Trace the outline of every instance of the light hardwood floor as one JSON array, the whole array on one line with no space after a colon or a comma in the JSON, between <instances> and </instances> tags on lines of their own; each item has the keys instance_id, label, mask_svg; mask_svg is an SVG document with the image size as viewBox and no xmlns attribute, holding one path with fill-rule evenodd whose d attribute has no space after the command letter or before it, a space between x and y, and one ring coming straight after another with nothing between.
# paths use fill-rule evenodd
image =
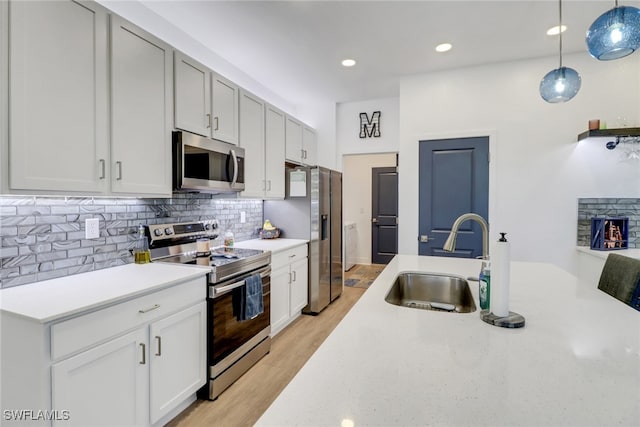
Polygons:
<instances>
[{"instance_id":1,"label":"light hardwood floor","mask_svg":"<svg viewBox=\"0 0 640 427\"><path fill-rule=\"evenodd\" d=\"M317 316L302 315L273 338L271 351L224 392L214 401L197 400L167 426L174 427L224 426L232 427L253 426L260 417L366 290L362 288L350 287L345 286L342 295Z\"/></svg>"}]
</instances>

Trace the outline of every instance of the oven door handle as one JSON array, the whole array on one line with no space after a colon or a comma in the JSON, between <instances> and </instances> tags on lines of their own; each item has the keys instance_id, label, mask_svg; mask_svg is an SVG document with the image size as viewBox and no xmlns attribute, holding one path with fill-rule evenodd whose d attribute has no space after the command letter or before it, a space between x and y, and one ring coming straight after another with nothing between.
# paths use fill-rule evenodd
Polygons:
<instances>
[{"instance_id":1,"label":"oven door handle","mask_svg":"<svg viewBox=\"0 0 640 427\"><path fill-rule=\"evenodd\" d=\"M215 286L211 288L213 295L210 295L210 297L214 297L218 295L229 291L242 286L246 285L246 280L241 280L231 284L219 287L215 287ZM268 267L260 272L260 277L263 278L269 276L272 268Z\"/></svg>"},{"instance_id":2,"label":"oven door handle","mask_svg":"<svg viewBox=\"0 0 640 427\"><path fill-rule=\"evenodd\" d=\"M214 295L218 295L239 287L245 285L246 281L247 280L242 280L229 285L224 286L216 288L216 287L213 288L214 292Z\"/></svg>"}]
</instances>

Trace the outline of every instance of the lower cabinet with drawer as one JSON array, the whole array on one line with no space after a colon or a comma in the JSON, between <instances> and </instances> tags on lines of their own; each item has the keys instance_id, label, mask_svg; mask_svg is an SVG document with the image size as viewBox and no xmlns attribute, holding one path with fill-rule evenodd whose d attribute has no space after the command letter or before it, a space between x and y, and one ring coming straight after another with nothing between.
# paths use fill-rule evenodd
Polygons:
<instances>
[{"instance_id":1,"label":"lower cabinet with drawer","mask_svg":"<svg viewBox=\"0 0 640 427\"><path fill-rule=\"evenodd\" d=\"M206 283L204 277L187 281L168 288L87 313L83 313L65 320L42 325L41 342L43 360L25 359L25 363L32 363L34 368L40 366L44 374L50 369L50 378L39 383L21 384L21 387L41 387L50 389L51 409L55 416L38 424L60 426L88 426L92 425L133 426L164 425L193 398L196 391L206 383Z\"/></svg>"},{"instance_id":2,"label":"lower cabinet with drawer","mask_svg":"<svg viewBox=\"0 0 640 427\"><path fill-rule=\"evenodd\" d=\"M302 308L306 306L308 302L308 254L307 243L299 246L272 254L271 297L271 334L274 336L301 314Z\"/></svg>"}]
</instances>

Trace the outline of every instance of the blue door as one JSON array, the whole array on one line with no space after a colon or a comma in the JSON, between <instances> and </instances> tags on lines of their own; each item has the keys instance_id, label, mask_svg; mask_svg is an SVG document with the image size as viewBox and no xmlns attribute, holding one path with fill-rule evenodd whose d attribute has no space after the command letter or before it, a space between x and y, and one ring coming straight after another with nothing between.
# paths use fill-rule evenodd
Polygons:
<instances>
[{"instance_id":1,"label":"blue door","mask_svg":"<svg viewBox=\"0 0 640 427\"><path fill-rule=\"evenodd\" d=\"M489 151L489 137L483 137L419 141L419 254L423 255L474 258L482 255L482 233L479 225L472 221L467 221L461 225L458 233L455 253L444 252L442 248L456 218L462 214L469 212L477 213L488 220Z\"/></svg>"}]
</instances>

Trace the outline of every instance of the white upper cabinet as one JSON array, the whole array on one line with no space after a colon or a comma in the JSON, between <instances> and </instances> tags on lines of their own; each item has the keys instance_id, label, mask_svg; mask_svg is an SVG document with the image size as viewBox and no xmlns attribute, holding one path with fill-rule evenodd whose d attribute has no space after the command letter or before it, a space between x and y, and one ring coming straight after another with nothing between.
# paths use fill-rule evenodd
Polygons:
<instances>
[{"instance_id":1,"label":"white upper cabinet","mask_svg":"<svg viewBox=\"0 0 640 427\"><path fill-rule=\"evenodd\" d=\"M317 163L317 152L316 131L290 116L286 116L286 160L302 165L315 166Z\"/></svg>"},{"instance_id":2,"label":"white upper cabinet","mask_svg":"<svg viewBox=\"0 0 640 427\"><path fill-rule=\"evenodd\" d=\"M212 137L215 139L238 145L239 137L239 110L238 106L239 94L239 87L223 77L215 73L212 73L211 81L212 91Z\"/></svg>"},{"instance_id":3,"label":"white upper cabinet","mask_svg":"<svg viewBox=\"0 0 640 427\"><path fill-rule=\"evenodd\" d=\"M175 128L191 132L211 138L212 125L211 106L211 72L207 67L175 50L174 57L174 73L175 83L174 87L175 113Z\"/></svg>"},{"instance_id":4,"label":"white upper cabinet","mask_svg":"<svg viewBox=\"0 0 640 427\"><path fill-rule=\"evenodd\" d=\"M285 113L271 105L267 104L265 111L265 187L264 198L273 199L284 199L285 195L285 122L286 117Z\"/></svg>"},{"instance_id":5,"label":"white upper cabinet","mask_svg":"<svg viewBox=\"0 0 640 427\"><path fill-rule=\"evenodd\" d=\"M111 40L112 56L111 60L112 106L111 110L112 124L112 191L118 193L171 195L171 148L172 110L173 106L172 89L173 85L172 48L157 38L113 14L111 20Z\"/></svg>"},{"instance_id":6,"label":"white upper cabinet","mask_svg":"<svg viewBox=\"0 0 640 427\"><path fill-rule=\"evenodd\" d=\"M175 128L180 129L236 145L238 145L239 123L239 87L230 81L210 70L204 65L176 50L174 63L175 77Z\"/></svg>"},{"instance_id":7,"label":"white upper cabinet","mask_svg":"<svg viewBox=\"0 0 640 427\"><path fill-rule=\"evenodd\" d=\"M292 117L287 115L286 118L286 159L298 163L303 163L302 142L302 138L303 124L299 121Z\"/></svg>"},{"instance_id":8,"label":"white upper cabinet","mask_svg":"<svg viewBox=\"0 0 640 427\"><path fill-rule=\"evenodd\" d=\"M109 169L108 164L108 84L107 74L108 49L108 13L96 3L64 1L46 2L14 1L9 4L9 112L9 189L16 190L82 191L88 193L101 193L108 190Z\"/></svg>"},{"instance_id":9,"label":"white upper cabinet","mask_svg":"<svg viewBox=\"0 0 640 427\"><path fill-rule=\"evenodd\" d=\"M239 145L245 149L245 163L244 167L245 177L245 190L240 194L244 197L248 197L263 198L266 186L265 179L265 159L264 155L265 133L265 105L264 101L248 92L241 89L240 94L240 126Z\"/></svg>"},{"instance_id":10,"label":"white upper cabinet","mask_svg":"<svg viewBox=\"0 0 640 427\"><path fill-rule=\"evenodd\" d=\"M315 130L305 125L303 128L302 149L304 160L303 158L303 163L313 166L317 165L317 135Z\"/></svg>"}]
</instances>

